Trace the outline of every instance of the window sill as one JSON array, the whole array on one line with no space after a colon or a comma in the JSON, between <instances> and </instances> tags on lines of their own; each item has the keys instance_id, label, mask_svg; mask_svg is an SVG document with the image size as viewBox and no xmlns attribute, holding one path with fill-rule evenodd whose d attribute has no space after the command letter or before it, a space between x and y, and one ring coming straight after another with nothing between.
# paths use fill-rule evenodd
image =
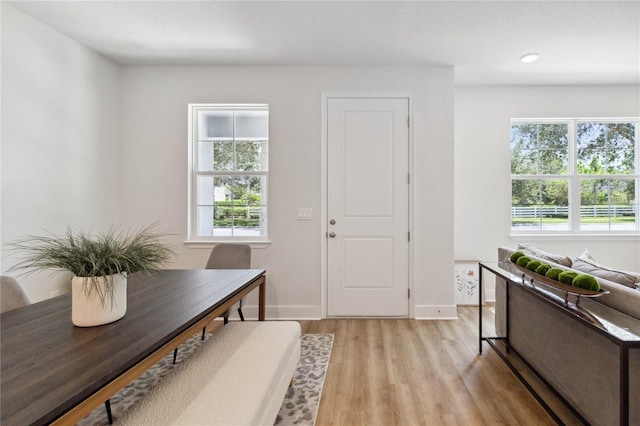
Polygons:
<instances>
[{"instance_id":1,"label":"window sill","mask_svg":"<svg viewBox=\"0 0 640 426\"><path fill-rule=\"evenodd\" d=\"M538 233L516 233L518 234L511 233L510 238L517 241L546 240L605 240L609 241L630 240L640 240L640 233L612 233L606 234L598 233L600 234L586 233L554 233L550 234Z\"/></svg>"},{"instance_id":2,"label":"window sill","mask_svg":"<svg viewBox=\"0 0 640 426\"><path fill-rule=\"evenodd\" d=\"M228 243L249 244L252 249L262 249L266 248L271 244L271 240L253 240L231 239L220 239L218 240L188 240L183 242L188 248L201 249L211 249L215 245L221 243Z\"/></svg>"}]
</instances>

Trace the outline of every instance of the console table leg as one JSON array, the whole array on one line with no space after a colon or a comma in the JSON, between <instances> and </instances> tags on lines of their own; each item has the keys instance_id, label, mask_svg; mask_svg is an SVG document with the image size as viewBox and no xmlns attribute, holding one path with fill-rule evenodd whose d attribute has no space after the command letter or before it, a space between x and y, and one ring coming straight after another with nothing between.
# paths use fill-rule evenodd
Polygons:
<instances>
[{"instance_id":1,"label":"console table leg","mask_svg":"<svg viewBox=\"0 0 640 426\"><path fill-rule=\"evenodd\" d=\"M481 263L479 263L478 285L479 293L478 301L479 319L479 354L483 353L482 352L482 344L483 340L482 333L482 299L483 287L482 270L483 268Z\"/></svg>"},{"instance_id":2,"label":"console table leg","mask_svg":"<svg viewBox=\"0 0 640 426\"><path fill-rule=\"evenodd\" d=\"M625 346L621 346L620 349L620 417L620 424L625 426L629 424L629 348Z\"/></svg>"},{"instance_id":3,"label":"console table leg","mask_svg":"<svg viewBox=\"0 0 640 426\"><path fill-rule=\"evenodd\" d=\"M505 283L505 310L506 318L505 322L506 334L506 338L505 342L506 344L506 352L510 354L510 305L510 292L509 290L510 286L508 280Z\"/></svg>"}]
</instances>

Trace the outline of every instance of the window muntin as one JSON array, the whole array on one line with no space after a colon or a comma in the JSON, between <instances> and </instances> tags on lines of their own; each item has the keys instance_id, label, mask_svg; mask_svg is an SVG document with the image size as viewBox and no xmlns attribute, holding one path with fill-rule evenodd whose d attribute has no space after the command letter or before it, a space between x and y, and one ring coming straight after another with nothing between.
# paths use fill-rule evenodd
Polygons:
<instances>
[{"instance_id":1,"label":"window muntin","mask_svg":"<svg viewBox=\"0 0 640 426\"><path fill-rule=\"evenodd\" d=\"M236 105L192 104L190 108L190 118L193 131L190 139L192 168L190 183L190 240L243 239L264 240L267 236L268 147L269 143L268 126L268 105Z\"/></svg>"},{"instance_id":2,"label":"window muntin","mask_svg":"<svg viewBox=\"0 0 640 426\"><path fill-rule=\"evenodd\" d=\"M598 175L607 174L635 174L636 170L635 163L635 158L637 135L637 123L612 123L590 122L577 122L577 157L578 173Z\"/></svg>"},{"instance_id":3,"label":"window muntin","mask_svg":"<svg viewBox=\"0 0 640 426\"><path fill-rule=\"evenodd\" d=\"M579 233L637 232L640 227L638 217L638 186L639 175L637 162L638 142L638 119L628 120L512 120L510 140L511 154L512 232Z\"/></svg>"},{"instance_id":4,"label":"window muntin","mask_svg":"<svg viewBox=\"0 0 640 426\"><path fill-rule=\"evenodd\" d=\"M512 174L568 174L568 167L569 148L568 141L568 128L566 123L517 123L512 125L511 132Z\"/></svg>"},{"instance_id":5,"label":"window muntin","mask_svg":"<svg viewBox=\"0 0 640 426\"><path fill-rule=\"evenodd\" d=\"M570 230L568 197L569 179L528 178L530 179L512 179L512 229L531 231L566 231Z\"/></svg>"},{"instance_id":6,"label":"window muntin","mask_svg":"<svg viewBox=\"0 0 640 426\"><path fill-rule=\"evenodd\" d=\"M633 201L636 197L636 182L632 179L610 179L580 179L581 206L580 211L580 229L590 231L632 231L637 230L637 202L634 207Z\"/></svg>"}]
</instances>

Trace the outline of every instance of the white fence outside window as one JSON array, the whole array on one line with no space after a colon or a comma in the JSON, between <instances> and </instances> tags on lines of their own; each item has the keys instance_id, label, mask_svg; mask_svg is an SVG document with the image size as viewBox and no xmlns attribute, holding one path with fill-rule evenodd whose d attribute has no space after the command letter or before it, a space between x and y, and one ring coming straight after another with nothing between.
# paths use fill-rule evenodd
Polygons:
<instances>
[{"instance_id":1,"label":"white fence outside window","mask_svg":"<svg viewBox=\"0 0 640 426\"><path fill-rule=\"evenodd\" d=\"M529 217L568 217L569 213L569 206L513 206L511 210L512 217L526 218ZM581 206L580 211L582 217L617 217L630 216L632 217L637 215L636 206L617 206L594 205L590 206Z\"/></svg>"}]
</instances>

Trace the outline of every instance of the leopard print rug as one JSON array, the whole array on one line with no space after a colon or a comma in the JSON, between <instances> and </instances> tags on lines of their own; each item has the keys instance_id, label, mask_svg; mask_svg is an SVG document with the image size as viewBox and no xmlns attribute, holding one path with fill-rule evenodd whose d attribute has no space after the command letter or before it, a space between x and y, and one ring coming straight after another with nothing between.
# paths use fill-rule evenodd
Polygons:
<instances>
[{"instance_id":1,"label":"leopard print rug","mask_svg":"<svg viewBox=\"0 0 640 426\"><path fill-rule=\"evenodd\" d=\"M293 386L288 389L285 398L275 422L277 426L300 425L314 425L319 405L332 348L334 334L302 334L301 339L301 356L296 369Z\"/></svg>"}]
</instances>

